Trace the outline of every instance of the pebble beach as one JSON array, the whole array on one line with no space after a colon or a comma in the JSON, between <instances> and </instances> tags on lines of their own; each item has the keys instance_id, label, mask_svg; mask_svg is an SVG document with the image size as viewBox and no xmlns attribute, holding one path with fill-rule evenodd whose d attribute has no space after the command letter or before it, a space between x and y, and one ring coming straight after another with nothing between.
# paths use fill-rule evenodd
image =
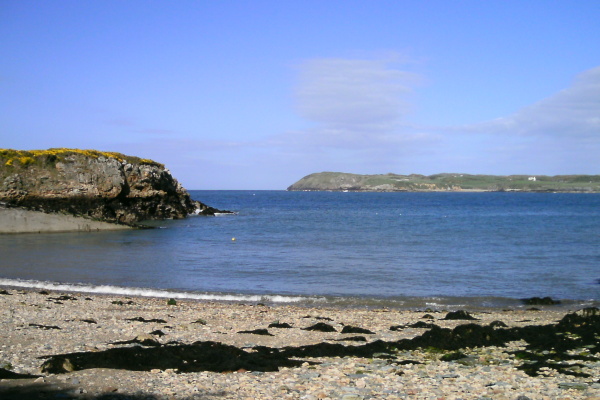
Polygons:
<instances>
[{"instance_id":1,"label":"pebble beach","mask_svg":"<svg viewBox=\"0 0 600 400\"><path fill-rule=\"evenodd\" d=\"M309 357L293 359L297 365L281 367L274 371L246 370L181 372L175 368L151 369L142 371L108 368L93 368L54 373L43 372L43 364L49 357L61 354L102 352L116 347L144 347L149 343L158 346L175 343L213 342L235 347L251 354L261 347L280 349L326 343L356 346L377 341L395 341L414 338L426 332L427 328L412 327L424 322L451 329L468 322L484 325L499 321L510 327L555 324L568 312L551 308L472 311L473 321L444 319L444 310L350 309L177 300L169 302L165 299L40 291L5 288L0 291L0 324L2 331L0 350L0 399L139 399L158 400L211 399L322 399L345 400L388 399L508 399L513 400L564 399L600 399L600 354L590 354L589 359L576 368L586 376L564 374L548 368L535 377L517 368L524 362L513 354L527 344L518 340L501 346L464 348L460 359L445 361L441 359L448 353L425 348L399 352L388 357ZM305 329L320 323L329 326L332 331L326 332ZM363 333L342 333L345 327L359 328Z\"/></svg>"}]
</instances>

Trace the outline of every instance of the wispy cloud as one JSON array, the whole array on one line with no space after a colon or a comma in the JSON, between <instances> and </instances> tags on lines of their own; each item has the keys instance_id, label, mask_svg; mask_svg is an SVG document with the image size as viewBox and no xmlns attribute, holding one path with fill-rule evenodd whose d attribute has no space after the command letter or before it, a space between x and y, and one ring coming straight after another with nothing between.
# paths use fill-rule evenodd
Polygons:
<instances>
[{"instance_id":1,"label":"wispy cloud","mask_svg":"<svg viewBox=\"0 0 600 400\"><path fill-rule=\"evenodd\" d=\"M335 146L350 147L363 144L370 141L388 141L402 124L402 117L409 112L411 107L407 97L419 79L418 75L398 69L390 60L350 59L325 58L308 60L300 65L298 82L295 92L296 109L299 115L317 125L311 130L298 133L317 141L321 146Z\"/></svg>"},{"instance_id":2,"label":"wispy cloud","mask_svg":"<svg viewBox=\"0 0 600 400\"><path fill-rule=\"evenodd\" d=\"M384 60L358 60L323 59L306 61L299 68L300 77L295 93L298 113L315 125L309 128L293 130L257 140L229 141L214 137L193 137L180 134L170 136L168 141L137 140L129 144L127 151L163 162L190 188L284 188L308 173L329 170L362 173L425 173L454 172L504 174L528 173L542 174L598 173L597 160L600 149L600 67L589 70L579 75L570 87L504 118L463 126L417 126L408 124L411 88L419 82L419 77L403 71Z\"/></svg>"},{"instance_id":3,"label":"wispy cloud","mask_svg":"<svg viewBox=\"0 0 600 400\"><path fill-rule=\"evenodd\" d=\"M557 93L530 106L524 108L512 115L486 122L467 126L465 130L495 134L522 135L530 135L552 137L569 137L573 138L600 137L600 67L596 67L578 75L571 86Z\"/></svg>"}]
</instances>

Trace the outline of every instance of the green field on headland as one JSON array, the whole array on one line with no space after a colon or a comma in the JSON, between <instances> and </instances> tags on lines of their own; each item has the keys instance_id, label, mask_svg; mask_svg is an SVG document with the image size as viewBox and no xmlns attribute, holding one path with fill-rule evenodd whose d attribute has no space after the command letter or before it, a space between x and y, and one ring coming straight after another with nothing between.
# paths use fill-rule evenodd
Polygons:
<instances>
[{"instance_id":1,"label":"green field on headland","mask_svg":"<svg viewBox=\"0 0 600 400\"><path fill-rule=\"evenodd\" d=\"M407 191L414 192L429 191L502 191L542 192L584 192L589 193L600 192L600 175L559 175L555 176L533 175L511 175L507 176L485 175L476 175L453 173L444 173L426 176L418 174L402 175L392 173L377 175L364 175L335 172L322 172L308 175L287 188L291 191L377 191L384 192Z\"/></svg>"}]
</instances>

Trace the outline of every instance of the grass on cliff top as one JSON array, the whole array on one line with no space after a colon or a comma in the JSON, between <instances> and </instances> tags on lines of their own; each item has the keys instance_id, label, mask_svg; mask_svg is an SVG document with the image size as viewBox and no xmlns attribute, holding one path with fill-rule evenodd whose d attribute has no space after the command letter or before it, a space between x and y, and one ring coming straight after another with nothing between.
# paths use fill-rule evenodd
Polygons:
<instances>
[{"instance_id":1,"label":"grass on cliff top","mask_svg":"<svg viewBox=\"0 0 600 400\"><path fill-rule=\"evenodd\" d=\"M63 161L68 157L72 155L81 155L97 159L101 157L112 158L122 162L127 162L133 164L143 164L161 167L165 166L150 159L144 159L133 156L129 156L116 152L106 152L94 150L69 149L65 148L52 148L45 150L24 150L0 149L0 167L27 167L33 164L45 165Z\"/></svg>"},{"instance_id":2,"label":"grass on cliff top","mask_svg":"<svg viewBox=\"0 0 600 400\"><path fill-rule=\"evenodd\" d=\"M498 191L508 190L539 191L583 191L600 192L600 175L560 175L556 176L530 175L515 175L505 176L446 173L427 176L418 174L404 175L395 174L365 175L331 172L323 172L309 175L303 178L292 186L296 186L295 190L339 190L392 191L451 190Z\"/></svg>"}]
</instances>

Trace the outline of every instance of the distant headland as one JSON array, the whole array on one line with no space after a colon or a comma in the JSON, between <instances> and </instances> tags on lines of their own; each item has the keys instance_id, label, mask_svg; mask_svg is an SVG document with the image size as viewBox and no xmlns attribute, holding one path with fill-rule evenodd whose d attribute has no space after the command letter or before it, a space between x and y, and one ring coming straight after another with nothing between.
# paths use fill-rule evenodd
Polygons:
<instances>
[{"instance_id":1,"label":"distant headland","mask_svg":"<svg viewBox=\"0 0 600 400\"><path fill-rule=\"evenodd\" d=\"M113 152L57 148L43 150L22 150L0 149L0 233L60 231L77 230L81 231L132 228L142 221L154 219L178 219L194 213L210 215L220 211L192 199L188 193L163 165L154 161Z\"/></svg>"},{"instance_id":2,"label":"distant headland","mask_svg":"<svg viewBox=\"0 0 600 400\"><path fill-rule=\"evenodd\" d=\"M336 172L322 172L310 174L301 179L287 188L288 191L346 191L369 192L557 192L596 193L600 192L600 175L559 175L555 176L533 175L510 175L506 176L486 175L476 175L456 173L442 173L428 176L419 174L401 175L392 173L376 175L365 175Z\"/></svg>"}]
</instances>

